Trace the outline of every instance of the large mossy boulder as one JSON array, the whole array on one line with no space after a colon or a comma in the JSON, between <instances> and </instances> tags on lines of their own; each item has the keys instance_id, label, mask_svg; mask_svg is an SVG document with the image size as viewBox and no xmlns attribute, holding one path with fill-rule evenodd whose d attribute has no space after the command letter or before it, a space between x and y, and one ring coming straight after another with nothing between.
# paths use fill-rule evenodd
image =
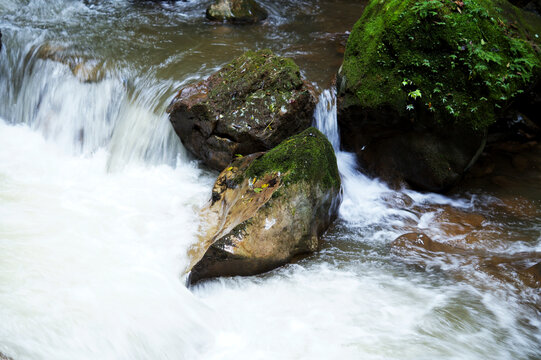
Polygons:
<instances>
[{"instance_id":1,"label":"large mossy boulder","mask_svg":"<svg viewBox=\"0 0 541 360\"><path fill-rule=\"evenodd\" d=\"M206 9L206 16L209 20L218 21L226 21L234 23L244 24L255 23L264 20L268 17L267 11L260 6L255 0L217 0Z\"/></svg>"},{"instance_id":2,"label":"large mossy boulder","mask_svg":"<svg viewBox=\"0 0 541 360\"><path fill-rule=\"evenodd\" d=\"M221 276L250 275L261 273L285 264L295 256L318 250L318 239L335 217L340 201L340 180L333 148L323 134L312 127L284 141L278 146L266 153L258 153L237 159L220 174L214 186L210 203L201 211L202 223L199 242L189 250L191 277L192 283L205 278Z\"/></svg>"},{"instance_id":3,"label":"large mossy boulder","mask_svg":"<svg viewBox=\"0 0 541 360\"><path fill-rule=\"evenodd\" d=\"M535 14L524 12L504 0L471 0L459 1L437 0L371 0L353 29L347 43L343 64L337 79L338 101L338 117L344 147L356 152L362 166L370 173L394 183L404 181L421 190L443 191L455 183L475 160L483 148L486 131L516 99L533 88L539 77L541 66L539 51L541 23Z\"/></svg>"},{"instance_id":4,"label":"large mossy boulder","mask_svg":"<svg viewBox=\"0 0 541 360\"><path fill-rule=\"evenodd\" d=\"M269 49L256 52L247 52L205 80L184 87L173 100L168 109L171 123L186 148L213 169L222 170L232 161L237 154L244 155L271 149L280 143L284 139L309 127L311 123L316 101L314 93L309 85L301 79L299 68L293 60L275 55Z\"/></svg>"}]
</instances>

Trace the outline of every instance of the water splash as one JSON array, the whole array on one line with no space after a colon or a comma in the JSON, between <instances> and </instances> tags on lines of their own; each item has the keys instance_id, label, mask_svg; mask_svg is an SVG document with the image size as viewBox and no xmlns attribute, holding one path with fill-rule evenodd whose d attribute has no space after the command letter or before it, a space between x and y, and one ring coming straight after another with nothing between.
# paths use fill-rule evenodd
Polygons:
<instances>
[{"instance_id":1,"label":"water splash","mask_svg":"<svg viewBox=\"0 0 541 360\"><path fill-rule=\"evenodd\" d=\"M385 184L375 179L370 178L359 171L356 155L340 149L340 140L337 119L337 114L335 89L322 91L314 113L314 124L329 140L333 146L337 159L338 168L342 179L343 199L339 212L340 218L353 226L366 230L371 229L381 233L373 235L378 238L388 238L396 235L396 231L389 227L380 228L382 223L397 225L402 223L396 216L401 214L406 218L411 218L410 213L392 208L385 200L385 196L392 192Z\"/></svg>"},{"instance_id":2,"label":"water splash","mask_svg":"<svg viewBox=\"0 0 541 360\"><path fill-rule=\"evenodd\" d=\"M335 89L325 89L320 95L314 113L314 121L313 126L320 130L327 138L337 153L340 152L340 139L337 118L336 98L335 93Z\"/></svg>"},{"instance_id":3,"label":"water splash","mask_svg":"<svg viewBox=\"0 0 541 360\"><path fill-rule=\"evenodd\" d=\"M39 38L28 42L25 47L10 49L9 56L5 54L0 69L0 89L7 95L0 100L0 113L9 123L18 124L23 123L42 134L45 138L58 144L67 152L88 156L101 149L108 149L110 156L107 167L112 170L120 168L127 163L135 161L153 164L165 163L174 165L179 155L187 162L188 157L170 125L165 110L165 103L163 99L170 95L176 84L171 81L158 81L147 78L135 78L136 87L129 86L126 77L133 77L133 74L125 74L112 68L102 81L84 82L77 78L68 64L48 58L44 58L40 51L43 46L51 47Z\"/></svg>"}]
</instances>

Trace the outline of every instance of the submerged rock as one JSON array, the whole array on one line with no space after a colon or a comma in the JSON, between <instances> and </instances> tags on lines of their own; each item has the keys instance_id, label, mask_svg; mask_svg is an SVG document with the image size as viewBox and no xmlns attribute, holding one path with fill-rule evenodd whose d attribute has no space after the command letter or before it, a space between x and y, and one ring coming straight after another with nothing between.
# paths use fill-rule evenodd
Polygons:
<instances>
[{"instance_id":1,"label":"submerged rock","mask_svg":"<svg viewBox=\"0 0 541 360\"><path fill-rule=\"evenodd\" d=\"M435 241L423 233L409 233L400 236L391 243L391 249L392 253L407 261L422 265L431 264L431 265L444 263L458 270L468 265L469 271L473 269L481 271L501 281L518 287L541 288L541 253L535 252L525 252L506 254L496 253L483 248L466 248ZM460 280L464 279L463 275L455 274Z\"/></svg>"},{"instance_id":2,"label":"submerged rock","mask_svg":"<svg viewBox=\"0 0 541 360\"><path fill-rule=\"evenodd\" d=\"M104 79L107 73L106 70L106 64L104 61L100 61L76 54L63 46L46 43L35 49L35 55L38 59L54 61L68 66L75 77L81 82L90 83L98 82Z\"/></svg>"},{"instance_id":3,"label":"submerged rock","mask_svg":"<svg viewBox=\"0 0 541 360\"><path fill-rule=\"evenodd\" d=\"M535 288L541 288L541 261L525 269L519 271L519 273L523 282L529 286Z\"/></svg>"},{"instance_id":4,"label":"submerged rock","mask_svg":"<svg viewBox=\"0 0 541 360\"><path fill-rule=\"evenodd\" d=\"M316 128L308 128L303 132L288 139L267 153L258 153L237 159L220 174L213 188L211 203L201 211L203 222L199 242L189 250L191 277L191 283L201 279L220 276L251 275L265 272L290 261L295 256L318 250L318 238L327 228L336 215L340 199L340 179L332 146Z\"/></svg>"},{"instance_id":5,"label":"submerged rock","mask_svg":"<svg viewBox=\"0 0 541 360\"><path fill-rule=\"evenodd\" d=\"M402 253L406 251L422 252L423 253L444 253L449 254L464 253L463 249L458 248L442 243L434 241L424 233L408 233L400 236L391 243L391 248L394 253Z\"/></svg>"},{"instance_id":6,"label":"submerged rock","mask_svg":"<svg viewBox=\"0 0 541 360\"><path fill-rule=\"evenodd\" d=\"M218 21L228 21L234 23L255 23L264 20L268 17L267 11L260 6L255 0L216 0L216 2L208 7L206 11L206 16L209 20Z\"/></svg>"},{"instance_id":7,"label":"submerged rock","mask_svg":"<svg viewBox=\"0 0 541 360\"><path fill-rule=\"evenodd\" d=\"M477 213L467 212L448 205L439 205L434 216L434 221L447 238L454 238L464 236L470 234L483 228L483 224L486 220L485 217Z\"/></svg>"},{"instance_id":8,"label":"submerged rock","mask_svg":"<svg viewBox=\"0 0 541 360\"><path fill-rule=\"evenodd\" d=\"M292 60L274 55L269 49L256 52L247 52L207 79L182 88L169 106L170 121L185 147L193 153L212 169L221 170L227 166L237 154L244 155L271 149L287 137L297 133L310 126L316 101L313 91L301 78L299 68Z\"/></svg>"},{"instance_id":9,"label":"submerged rock","mask_svg":"<svg viewBox=\"0 0 541 360\"><path fill-rule=\"evenodd\" d=\"M0 29L0 51L2 48L2 33Z\"/></svg>"},{"instance_id":10,"label":"submerged rock","mask_svg":"<svg viewBox=\"0 0 541 360\"><path fill-rule=\"evenodd\" d=\"M520 287L541 288L541 254L536 252L525 252L508 254L494 253L485 249L476 249L459 247L444 243L435 241L423 233L408 233L400 236L391 243L391 252L406 260L421 265L431 264L431 265L444 263L458 270L468 265L469 271L472 269L479 270L501 281ZM464 277L460 274L456 274L459 279Z\"/></svg>"},{"instance_id":11,"label":"submerged rock","mask_svg":"<svg viewBox=\"0 0 541 360\"><path fill-rule=\"evenodd\" d=\"M415 188L434 191L444 191L455 183L478 157L482 150L487 129L518 96L529 91L540 77L541 63L538 51L541 31L541 24L535 14L526 13L503 0L492 1L474 0L468 2L403 0L382 1L372 0L353 29L347 43L344 61L337 79L338 99L338 118L344 147L357 153L360 162L367 172L393 183L399 183L404 180Z\"/></svg>"}]
</instances>

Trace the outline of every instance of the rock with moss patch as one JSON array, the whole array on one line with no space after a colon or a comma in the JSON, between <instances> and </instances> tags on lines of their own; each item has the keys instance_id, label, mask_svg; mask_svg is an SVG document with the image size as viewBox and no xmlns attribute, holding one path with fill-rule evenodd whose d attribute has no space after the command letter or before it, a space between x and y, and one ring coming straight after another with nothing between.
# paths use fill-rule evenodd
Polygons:
<instances>
[{"instance_id":1,"label":"rock with moss patch","mask_svg":"<svg viewBox=\"0 0 541 360\"><path fill-rule=\"evenodd\" d=\"M173 100L168 109L172 125L185 146L211 168L221 170L232 161L236 154L245 155L268 150L279 144L282 140L309 127L311 122L316 100L314 93L310 86L302 80L298 66L290 59L274 55L269 49L256 52L247 52L207 79L184 87Z\"/></svg>"},{"instance_id":2,"label":"rock with moss patch","mask_svg":"<svg viewBox=\"0 0 541 360\"><path fill-rule=\"evenodd\" d=\"M267 11L260 6L255 0L216 0L215 3L209 6L206 11L206 16L209 20L218 21L228 21L234 23L255 23L266 19L268 15Z\"/></svg>"},{"instance_id":3,"label":"rock with moss patch","mask_svg":"<svg viewBox=\"0 0 541 360\"><path fill-rule=\"evenodd\" d=\"M208 206L200 212L203 220L199 242L189 249L191 277L192 282L211 277L259 274L285 264L295 256L318 250L318 239L335 217L340 200L340 179L332 146L316 128L309 128L301 133L289 138L267 153L258 153L237 159L219 175L212 192L212 199Z\"/></svg>"},{"instance_id":4,"label":"rock with moss patch","mask_svg":"<svg viewBox=\"0 0 541 360\"><path fill-rule=\"evenodd\" d=\"M363 167L373 174L392 182L405 181L417 188L434 191L442 191L454 184L474 161L483 148L485 131L515 99L532 88L539 77L541 66L536 36L541 27L536 15L524 12L505 1L470 0L461 2L438 0L398 0L386 1L372 0L353 29L348 41L343 63L337 80L339 116L343 146L356 152Z\"/></svg>"}]
</instances>

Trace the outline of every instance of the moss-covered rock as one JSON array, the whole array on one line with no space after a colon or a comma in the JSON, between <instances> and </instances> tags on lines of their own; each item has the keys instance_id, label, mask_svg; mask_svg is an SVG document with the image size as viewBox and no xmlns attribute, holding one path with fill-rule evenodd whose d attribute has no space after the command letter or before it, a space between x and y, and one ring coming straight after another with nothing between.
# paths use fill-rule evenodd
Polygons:
<instances>
[{"instance_id":1,"label":"moss-covered rock","mask_svg":"<svg viewBox=\"0 0 541 360\"><path fill-rule=\"evenodd\" d=\"M216 0L213 4L208 7L206 11L206 16L209 20L218 21L227 21L235 23L255 23L266 19L268 15L267 11L260 6L255 0Z\"/></svg>"},{"instance_id":2,"label":"moss-covered rock","mask_svg":"<svg viewBox=\"0 0 541 360\"><path fill-rule=\"evenodd\" d=\"M269 150L286 138L309 127L311 122L316 100L313 91L309 85L301 79L299 68L291 59L276 56L269 49L256 52L247 52L207 79L183 88L173 100L168 109L173 127L185 146L211 168L222 170L237 154L246 155L256 152Z\"/></svg>"},{"instance_id":3,"label":"moss-covered rock","mask_svg":"<svg viewBox=\"0 0 541 360\"><path fill-rule=\"evenodd\" d=\"M263 272L284 264L297 255L313 252L318 249L318 238L335 218L340 199L340 179L332 146L316 128L308 128L303 132L288 139L267 153L258 153L237 159L220 174L213 189L210 203L201 213L203 220L199 242L189 250L191 281L195 282L204 278L220 276L251 275Z\"/></svg>"},{"instance_id":4,"label":"moss-covered rock","mask_svg":"<svg viewBox=\"0 0 541 360\"><path fill-rule=\"evenodd\" d=\"M486 130L516 98L533 87L540 74L539 37L541 33L541 24L535 14L526 13L504 0L468 0L456 2L445 0L371 0L351 33L337 82L339 101L339 120L344 147L357 151L363 166L378 175L390 173L392 178L403 179L421 189L440 191L452 185L478 155ZM420 140L413 160L402 162L400 156L395 158L398 168L379 163L377 159L392 157L381 143L403 143L392 153L412 155L402 136ZM452 148L451 153L434 153L430 146L422 149L424 143L437 143L441 141L444 148ZM403 172L413 173L413 177Z\"/></svg>"},{"instance_id":5,"label":"moss-covered rock","mask_svg":"<svg viewBox=\"0 0 541 360\"><path fill-rule=\"evenodd\" d=\"M354 104L374 108L390 107L403 117L429 117L432 122L462 122L474 129L484 129L494 122L498 110L531 85L536 78L541 68L536 34L541 37L541 25L531 30L523 20L528 15L504 1L466 0L462 6L448 0L400 0L388 1L372 0L360 20L356 23L348 41L342 71L344 81L341 85L346 98L343 106Z\"/></svg>"}]
</instances>

